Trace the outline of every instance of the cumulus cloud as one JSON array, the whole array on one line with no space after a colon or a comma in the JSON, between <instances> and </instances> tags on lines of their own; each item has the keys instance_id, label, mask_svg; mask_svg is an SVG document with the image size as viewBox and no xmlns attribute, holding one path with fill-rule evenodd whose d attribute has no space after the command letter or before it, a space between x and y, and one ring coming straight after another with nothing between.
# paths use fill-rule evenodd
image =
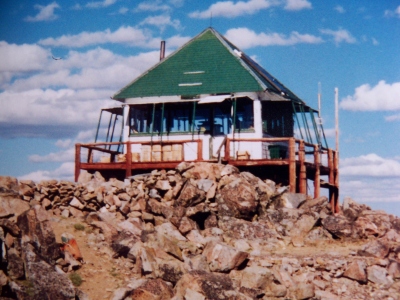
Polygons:
<instances>
[{"instance_id":1,"label":"cumulus cloud","mask_svg":"<svg viewBox=\"0 0 400 300\"><path fill-rule=\"evenodd\" d=\"M76 48L109 43L118 44L125 44L137 47L150 48L155 48L159 47L160 39L152 37L151 33L147 31L129 26L123 26L112 32L109 28L103 31L91 32L82 32L76 35L63 35L57 38L47 38L39 41L40 45L56 47L76 47Z\"/></svg>"},{"instance_id":2,"label":"cumulus cloud","mask_svg":"<svg viewBox=\"0 0 400 300\"><path fill-rule=\"evenodd\" d=\"M154 12L157 11L167 11L171 9L171 8L169 5L161 3L163 2L159 0L156 1L147 1L139 3L135 10L135 12L139 12L150 11Z\"/></svg>"},{"instance_id":3,"label":"cumulus cloud","mask_svg":"<svg viewBox=\"0 0 400 300\"><path fill-rule=\"evenodd\" d=\"M54 170L49 171L47 170L40 170L23 175L18 177L19 180L23 180L27 179L32 180L36 182L38 182L42 180L49 180L54 179L61 180L74 181L74 162L66 162L62 164L61 165L61 166Z\"/></svg>"},{"instance_id":4,"label":"cumulus cloud","mask_svg":"<svg viewBox=\"0 0 400 300\"><path fill-rule=\"evenodd\" d=\"M321 43L324 41L319 37L308 34L301 34L295 31L294 31L288 36L278 33L257 33L250 29L241 27L243 28L238 28L230 29L226 32L225 37L239 47L239 48L244 49L260 46L271 46L275 45L284 46L289 46L301 43L314 44Z\"/></svg>"},{"instance_id":5,"label":"cumulus cloud","mask_svg":"<svg viewBox=\"0 0 400 300\"><path fill-rule=\"evenodd\" d=\"M376 177L400 177L400 163L398 160L387 158L383 158L373 153L371 154L364 155L357 157L345 158L340 161L340 174L344 176L353 176Z\"/></svg>"},{"instance_id":6,"label":"cumulus cloud","mask_svg":"<svg viewBox=\"0 0 400 300\"><path fill-rule=\"evenodd\" d=\"M346 176L342 176L340 182L340 191L341 199L348 196L360 203L377 202L400 202L400 196L399 192L400 186L398 178L381 178L378 180L372 177L360 177L356 179L351 179L351 177Z\"/></svg>"},{"instance_id":7,"label":"cumulus cloud","mask_svg":"<svg viewBox=\"0 0 400 300\"><path fill-rule=\"evenodd\" d=\"M74 161L74 157L75 151L74 147L71 147L63 151L57 152L53 152L42 156L35 154L28 157L29 161L32 162L38 163L45 162L72 162Z\"/></svg>"},{"instance_id":8,"label":"cumulus cloud","mask_svg":"<svg viewBox=\"0 0 400 300\"><path fill-rule=\"evenodd\" d=\"M158 28L162 31L163 31L167 28L166 27L170 26L178 30L181 26L180 21L176 19L175 20L171 20L171 16L167 15L159 15L157 16L150 16L144 19L140 24L141 25L152 25Z\"/></svg>"},{"instance_id":9,"label":"cumulus cloud","mask_svg":"<svg viewBox=\"0 0 400 300\"><path fill-rule=\"evenodd\" d=\"M394 115L386 116L385 119L387 122L391 122L400 121L400 114L396 114Z\"/></svg>"},{"instance_id":10,"label":"cumulus cloud","mask_svg":"<svg viewBox=\"0 0 400 300\"><path fill-rule=\"evenodd\" d=\"M392 10L385 10L384 15L387 17L396 17L400 18L400 4L396 9Z\"/></svg>"},{"instance_id":11,"label":"cumulus cloud","mask_svg":"<svg viewBox=\"0 0 400 300\"><path fill-rule=\"evenodd\" d=\"M312 8L312 4L309 1L305 0L287 0L284 9L289 10L295 11L305 9L310 9Z\"/></svg>"},{"instance_id":12,"label":"cumulus cloud","mask_svg":"<svg viewBox=\"0 0 400 300\"><path fill-rule=\"evenodd\" d=\"M250 15L256 13L261 10L263 10L275 5L279 5L279 2L274 0L250 0L246 2L242 1L232 2L234 1L223 1L217 2L211 5L207 10L203 11L196 11L189 14L189 17L193 18L206 19L210 18L211 14L214 17L221 17L232 18L237 17L243 15Z\"/></svg>"},{"instance_id":13,"label":"cumulus cloud","mask_svg":"<svg viewBox=\"0 0 400 300\"><path fill-rule=\"evenodd\" d=\"M337 12L342 14L346 12L344 8L342 6L338 5L333 9L337 11Z\"/></svg>"},{"instance_id":14,"label":"cumulus cloud","mask_svg":"<svg viewBox=\"0 0 400 300\"><path fill-rule=\"evenodd\" d=\"M351 34L351 33L344 29L335 30L327 29L320 29L320 32L323 34L329 35L333 37L336 44L337 45L343 42L348 43L356 43L357 40Z\"/></svg>"},{"instance_id":15,"label":"cumulus cloud","mask_svg":"<svg viewBox=\"0 0 400 300\"><path fill-rule=\"evenodd\" d=\"M50 56L50 52L47 50L37 45L27 44L18 45L16 44L10 44L4 41L0 41L0 57L2 58L0 61L0 73L11 72L29 72L43 69L44 64L47 62Z\"/></svg>"},{"instance_id":16,"label":"cumulus cloud","mask_svg":"<svg viewBox=\"0 0 400 300\"><path fill-rule=\"evenodd\" d=\"M340 107L345 110L362 111L381 111L400 110L400 82L396 82L391 84L387 83L383 80L376 85L372 87L368 84L364 84L356 88L354 95L343 98L340 103Z\"/></svg>"},{"instance_id":17,"label":"cumulus cloud","mask_svg":"<svg viewBox=\"0 0 400 300\"><path fill-rule=\"evenodd\" d=\"M38 10L39 10L38 14L35 16L29 16L24 19L25 21L30 22L50 21L57 19L58 17L54 12L55 9L61 7L56 3L58 2L52 2L52 3L46 6L44 6L37 4L33 7Z\"/></svg>"},{"instance_id":18,"label":"cumulus cloud","mask_svg":"<svg viewBox=\"0 0 400 300\"><path fill-rule=\"evenodd\" d=\"M107 7L114 4L117 1L115 0L104 0L102 1L98 1L90 2L86 4L86 7L91 8L98 8Z\"/></svg>"}]
</instances>

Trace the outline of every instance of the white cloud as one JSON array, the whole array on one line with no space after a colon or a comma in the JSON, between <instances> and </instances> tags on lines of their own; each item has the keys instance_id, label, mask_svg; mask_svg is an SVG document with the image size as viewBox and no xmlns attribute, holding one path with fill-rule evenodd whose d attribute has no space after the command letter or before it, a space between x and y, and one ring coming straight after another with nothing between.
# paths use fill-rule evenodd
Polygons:
<instances>
[{"instance_id":1,"label":"white cloud","mask_svg":"<svg viewBox=\"0 0 400 300\"><path fill-rule=\"evenodd\" d=\"M187 36L185 37L186 36L175 35L177 36L173 36L170 38L166 39L166 47L168 48L172 48L172 49L180 47L190 40L191 38Z\"/></svg>"},{"instance_id":2,"label":"white cloud","mask_svg":"<svg viewBox=\"0 0 400 300\"><path fill-rule=\"evenodd\" d=\"M342 13L340 14L347 12L345 10L342 6L338 5L334 8L338 13Z\"/></svg>"},{"instance_id":3,"label":"white cloud","mask_svg":"<svg viewBox=\"0 0 400 300\"><path fill-rule=\"evenodd\" d=\"M162 3L162 1L158 0L154 1L147 1L139 3L135 10L136 12L151 11L166 11L171 9L172 8L168 5Z\"/></svg>"},{"instance_id":4,"label":"white cloud","mask_svg":"<svg viewBox=\"0 0 400 300\"><path fill-rule=\"evenodd\" d=\"M305 0L287 0L284 8L287 10L291 10L296 11L294 10L310 9L312 8L312 4L309 1Z\"/></svg>"},{"instance_id":5,"label":"white cloud","mask_svg":"<svg viewBox=\"0 0 400 300\"><path fill-rule=\"evenodd\" d=\"M19 180L29 179L35 181L35 182L39 182L42 180L49 180L54 179L61 180L74 181L74 166L75 168L74 162L66 162L61 165L61 166L54 170L48 171L44 170L40 170L23 175L18 177Z\"/></svg>"},{"instance_id":6,"label":"white cloud","mask_svg":"<svg viewBox=\"0 0 400 300\"><path fill-rule=\"evenodd\" d=\"M118 13L123 14L125 14L130 10L126 7L121 7L118 11Z\"/></svg>"},{"instance_id":7,"label":"white cloud","mask_svg":"<svg viewBox=\"0 0 400 300\"><path fill-rule=\"evenodd\" d=\"M159 15L157 16L150 16L144 19L140 24L141 25L152 25L158 27L161 31L165 31L166 27L170 26L178 30L181 26L180 21L176 19L171 21L171 17L168 15Z\"/></svg>"},{"instance_id":8,"label":"white cloud","mask_svg":"<svg viewBox=\"0 0 400 300\"><path fill-rule=\"evenodd\" d=\"M392 11L393 10L385 10L384 15L387 17L396 17L400 18L400 4L396 9Z\"/></svg>"},{"instance_id":9,"label":"white cloud","mask_svg":"<svg viewBox=\"0 0 400 300\"><path fill-rule=\"evenodd\" d=\"M71 139L61 140L62 139L58 140L57 141L55 144L57 147L62 148L67 148L71 146L72 142L72 140Z\"/></svg>"},{"instance_id":10,"label":"white cloud","mask_svg":"<svg viewBox=\"0 0 400 300\"><path fill-rule=\"evenodd\" d=\"M57 19L58 17L54 12L55 9L61 7L56 3L58 2L52 2L52 3L46 6L44 6L37 4L33 7L38 10L39 10L39 13L35 16L29 16L24 19L25 21L32 22L47 21L51 21Z\"/></svg>"},{"instance_id":11,"label":"white cloud","mask_svg":"<svg viewBox=\"0 0 400 300\"><path fill-rule=\"evenodd\" d=\"M235 3L231 1L223 1L217 2L211 5L207 10L203 11L196 11L189 14L189 17L193 18L206 19L210 18L211 16L216 17L221 17L232 18L237 17L243 15L250 15L256 13L261 10L266 9L272 6L280 4L279 2L274 0L250 0L246 2L240 1Z\"/></svg>"},{"instance_id":12,"label":"white cloud","mask_svg":"<svg viewBox=\"0 0 400 300\"><path fill-rule=\"evenodd\" d=\"M66 150L54 153L55 152L51 153L41 156L36 154L29 156L28 160L31 162L39 163L44 162L72 162L74 161L75 147L71 147L67 149Z\"/></svg>"},{"instance_id":13,"label":"white cloud","mask_svg":"<svg viewBox=\"0 0 400 300\"><path fill-rule=\"evenodd\" d=\"M47 50L37 45L25 44L20 45L14 44L9 44L4 41L0 41L0 57L2 58L0 61L0 73L15 72L29 72L43 69L44 65L48 60L50 56L50 52Z\"/></svg>"},{"instance_id":14,"label":"white cloud","mask_svg":"<svg viewBox=\"0 0 400 300\"><path fill-rule=\"evenodd\" d=\"M400 163L398 160L392 159L383 158L377 155L372 153L358 157L345 158L340 160L340 174L344 176L353 176L376 177L400 177Z\"/></svg>"},{"instance_id":15,"label":"white cloud","mask_svg":"<svg viewBox=\"0 0 400 300\"><path fill-rule=\"evenodd\" d=\"M360 203L366 203L368 206L368 202L400 202L400 187L398 178L374 178L360 177L356 179L352 180L351 178L346 176L342 176L340 183L340 199L349 196L353 199ZM388 211L390 213L394 212Z\"/></svg>"},{"instance_id":16,"label":"white cloud","mask_svg":"<svg viewBox=\"0 0 400 300\"><path fill-rule=\"evenodd\" d=\"M376 46L380 44L379 43L375 38L371 38L372 42L372 44Z\"/></svg>"},{"instance_id":17,"label":"white cloud","mask_svg":"<svg viewBox=\"0 0 400 300\"><path fill-rule=\"evenodd\" d=\"M250 29L246 28L233 28L235 29L230 29L226 32L225 37L240 48L245 49L254 47L259 46L271 46L275 45L284 46L288 46L297 44L302 43L314 44L323 42L322 38L307 34L301 34L295 31L294 31L288 36L282 34L276 33L271 33L267 34L263 33L257 33Z\"/></svg>"},{"instance_id":18,"label":"white cloud","mask_svg":"<svg viewBox=\"0 0 400 300\"><path fill-rule=\"evenodd\" d=\"M345 110L362 111L381 111L400 110L400 82L396 82L392 84L389 84L382 80L377 85L372 87L368 84L364 84L356 88L354 95L343 98L340 103L340 107Z\"/></svg>"},{"instance_id":19,"label":"white cloud","mask_svg":"<svg viewBox=\"0 0 400 300\"><path fill-rule=\"evenodd\" d=\"M98 1L90 2L86 4L86 7L92 8L96 8L107 7L114 4L117 1L115 0L104 0L102 1Z\"/></svg>"},{"instance_id":20,"label":"white cloud","mask_svg":"<svg viewBox=\"0 0 400 300\"><path fill-rule=\"evenodd\" d=\"M351 33L346 30L342 29L337 30L325 29L320 29L320 32L324 34L329 35L333 37L335 42L337 45L343 42L350 43L354 43L358 40L351 35Z\"/></svg>"},{"instance_id":21,"label":"white cloud","mask_svg":"<svg viewBox=\"0 0 400 300\"><path fill-rule=\"evenodd\" d=\"M391 122L400 121L400 114L396 114L394 115L386 116L385 119L387 122Z\"/></svg>"},{"instance_id":22,"label":"white cloud","mask_svg":"<svg viewBox=\"0 0 400 300\"><path fill-rule=\"evenodd\" d=\"M137 47L150 48L158 48L161 39L152 37L151 33L144 30L135 28L128 26L122 26L113 32L108 29L103 31L91 32L83 32L76 35L63 35L57 38L48 38L40 40L38 43L45 46L60 47L84 47L97 44L104 44L108 43L121 44L125 44Z\"/></svg>"}]
</instances>

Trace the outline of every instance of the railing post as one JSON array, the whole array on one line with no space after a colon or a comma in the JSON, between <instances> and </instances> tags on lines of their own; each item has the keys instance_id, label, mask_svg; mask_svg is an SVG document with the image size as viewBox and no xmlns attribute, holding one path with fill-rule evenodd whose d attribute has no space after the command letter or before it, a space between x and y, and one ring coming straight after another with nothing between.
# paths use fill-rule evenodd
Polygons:
<instances>
[{"instance_id":1,"label":"railing post","mask_svg":"<svg viewBox=\"0 0 400 300\"><path fill-rule=\"evenodd\" d=\"M125 178L127 178L131 176L132 174L132 157L131 146L131 142L129 141L127 141L126 146L126 163L125 161L126 173Z\"/></svg>"},{"instance_id":2,"label":"railing post","mask_svg":"<svg viewBox=\"0 0 400 300\"><path fill-rule=\"evenodd\" d=\"M230 159L230 139L228 138L226 139L225 152L225 158L224 156L225 161L229 161Z\"/></svg>"},{"instance_id":3,"label":"railing post","mask_svg":"<svg viewBox=\"0 0 400 300\"><path fill-rule=\"evenodd\" d=\"M339 197L339 152L335 150L333 159L334 169L334 184L335 188L334 195L334 205L333 205L335 214L340 212Z\"/></svg>"},{"instance_id":4,"label":"railing post","mask_svg":"<svg viewBox=\"0 0 400 300\"><path fill-rule=\"evenodd\" d=\"M314 186L314 198L316 198L320 197L320 152L319 154L320 146L318 145L314 145L314 163L315 167Z\"/></svg>"},{"instance_id":5,"label":"railing post","mask_svg":"<svg viewBox=\"0 0 400 300\"><path fill-rule=\"evenodd\" d=\"M294 138L290 138L289 141L289 181L290 191L291 193L295 193L296 191L296 163L295 144L295 140Z\"/></svg>"},{"instance_id":6,"label":"railing post","mask_svg":"<svg viewBox=\"0 0 400 300\"><path fill-rule=\"evenodd\" d=\"M81 158L81 146L80 144L76 144L75 147L75 182L77 182L79 177L81 165L80 156Z\"/></svg>"},{"instance_id":7,"label":"railing post","mask_svg":"<svg viewBox=\"0 0 400 300\"><path fill-rule=\"evenodd\" d=\"M203 141L202 139L198 139L197 142L197 161L202 161L203 159Z\"/></svg>"},{"instance_id":8,"label":"railing post","mask_svg":"<svg viewBox=\"0 0 400 300\"><path fill-rule=\"evenodd\" d=\"M306 174L305 155L305 147L304 142L302 139L299 144L299 161L300 165L299 192L303 194L306 194L307 192L307 178Z\"/></svg>"}]
</instances>

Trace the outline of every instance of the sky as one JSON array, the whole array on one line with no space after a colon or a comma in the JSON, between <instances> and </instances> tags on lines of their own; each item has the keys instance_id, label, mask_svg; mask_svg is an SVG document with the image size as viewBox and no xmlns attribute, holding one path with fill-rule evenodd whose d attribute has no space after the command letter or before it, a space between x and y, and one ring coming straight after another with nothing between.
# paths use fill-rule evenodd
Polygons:
<instances>
[{"instance_id":1,"label":"sky","mask_svg":"<svg viewBox=\"0 0 400 300\"><path fill-rule=\"evenodd\" d=\"M334 88L339 88L339 112L340 198L349 197L358 202L400 216L400 1L348 0L315 1L311 0L249 0L235 1L163 0L143 1L137 0L63 1L1 0L0 5L0 109L0 174L37 181L50 179L73 180L75 143L93 142L101 108L120 105L109 97L159 61L160 40L165 40L168 55L210 26L214 28L244 52L250 56L309 105L318 109L318 91L321 91L321 115L330 148L335 148L335 121Z\"/></svg>"}]
</instances>

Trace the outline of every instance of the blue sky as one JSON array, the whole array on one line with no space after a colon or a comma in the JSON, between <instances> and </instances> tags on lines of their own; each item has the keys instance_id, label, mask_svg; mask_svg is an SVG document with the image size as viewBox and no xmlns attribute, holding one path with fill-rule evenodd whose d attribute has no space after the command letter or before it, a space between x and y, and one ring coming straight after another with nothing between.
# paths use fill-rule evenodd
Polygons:
<instances>
[{"instance_id":1,"label":"blue sky","mask_svg":"<svg viewBox=\"0 0 400 300\"><path fill-rule=\"evenodd\" d=\"M44 179L73 179L74 143L93 142L100 108L115 105L110 99L113 94L158 61L160 40L166 40L167 54L172 52L209 26L213 27L260 64L311 106L317 108L318 83L321 82L322 104L322 118L330 147L335 148L334 127L334 88L339 87L340 155L340 179L341 199L347 195L359 202L400 215L400 1L372 1L252 0L232 1L165 0L145 1L122 0L86 1L21 1L2 0L0 6L0 174L38 181Z\"/></svg>"}]
</instances>

